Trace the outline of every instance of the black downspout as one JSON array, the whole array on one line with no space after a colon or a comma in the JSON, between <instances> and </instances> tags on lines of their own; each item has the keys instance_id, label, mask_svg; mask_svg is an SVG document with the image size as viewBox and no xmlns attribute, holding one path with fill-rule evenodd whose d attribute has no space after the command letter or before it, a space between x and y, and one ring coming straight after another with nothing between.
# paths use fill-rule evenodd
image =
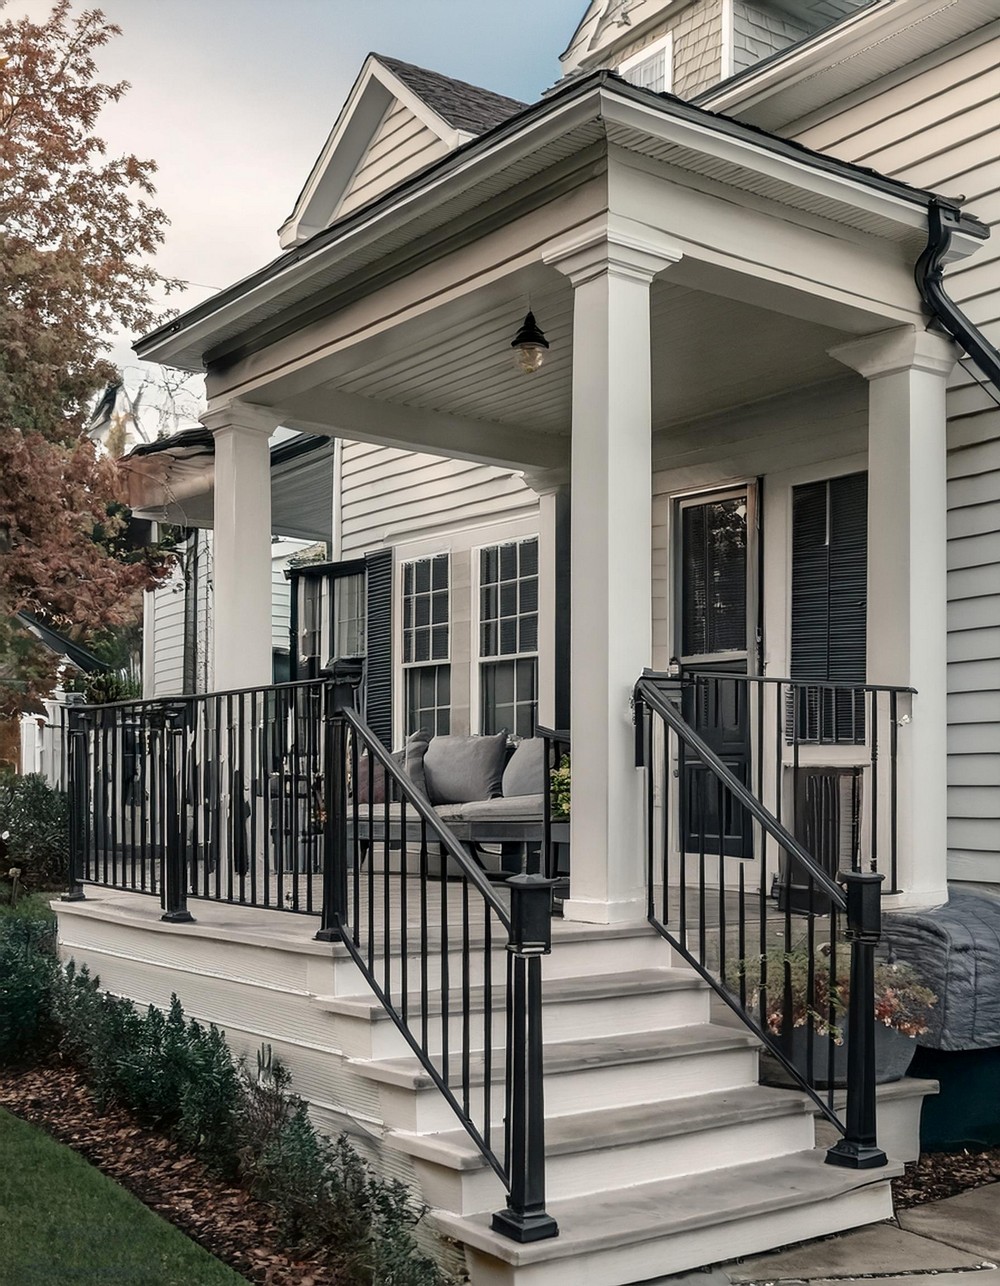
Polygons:
<instances>
[{"instance_id":1,"label":"black downspout","mask_svg":"<svg viewBox=\"0 0 1000 1286\"><path fill-rule=\"evenodd\" d=\"M946 293L943 275L944 265L954 232L961 231L985 240L989 234L988 228L977 220L963 215L958 207L935 197L928 206L928 244L915 265L915 281L926 308L958 343L987 378L1000 391L1000 354Z\"/></svg>"}]
</instances>

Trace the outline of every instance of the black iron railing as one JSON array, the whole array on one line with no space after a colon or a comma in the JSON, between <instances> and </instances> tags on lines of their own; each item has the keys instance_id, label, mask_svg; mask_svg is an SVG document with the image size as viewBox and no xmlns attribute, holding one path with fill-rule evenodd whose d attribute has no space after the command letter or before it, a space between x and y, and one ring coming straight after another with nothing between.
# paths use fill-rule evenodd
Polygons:
<instances>
[{"instance_id":1,"label":"black iron railing","mask_svg":"<svg viewBox=\"0 0 1000 1286\"><path fill-rule=\"evenodd\" d=\"M69 763L73 813L74 882L90 883L159 896L166 915L175 919L189 918L184 900L195 897L304 914L319 913L323 840L323 727L330 710L330 685L315 681L170 699L74 707L69 712Z\"/></svg>"},{"instance_id":2,"label":"black iron railing","mask_svg":"<svg viewBox=\"0 0 1000 1286\"><path fill-rule=\"evenodd\" d=\"M831 877L684 716L685 685L647 672L635 686L637 766L645 768L645 813L649 920L763 1042L777 1078L803 1089L844 1137L827 1153L830 1163L866 1168L886 1164L875 1137L874 952L878 941L881 873L854 869ZM779 855L779 897L772 898L772 872L764 854L771 848ZM835 1086L846 1079L847 1107L843 1120L835 1107ZM847 1040L845 1073L840 1070L845 1033Z\"/></svg>"},{"instance_id":3,"label":"black iron railing","mask_svg":"<svg viewBox=\"0 0 1000 1286\"><path fill-rule=\"evenodd\" d=\"M898 892L898 822L897 815L898 727L907 720L912 688L754 676L710 669L684 668L681 706L685 718L777 820L782 821L829 876L844 868L884 873L887 892ZM749 849L751 835L727 835L728 850ZM760 837L766 851L776 852L768 836ZM696 784L696 775L686 774L689 786ZM789 890L793 899L802 897L800 889Z\"/></svg>"},{"instance_id":4,"label":"black iron railing","mask_svg":"<svg viewBox=\"0 0 1000 1286\"><path fill-rule=\"evenodd\" d=\"M557 1235L557 1225L545 1211L541 956L551 949L552 882L540 874L515 875L496 889L353 707L352 683L326 679L200 696L71 709L68 760L71 798L70 898L82 897L88 883L160 897L165 921L190 921L189 898L319 916L318 939L343 942L397 1028L508 1191L508 1206L493 1217L495 1229L523 1243Z\"/></svg>"},{"instance_id":5,"label":"black iron railing","mask_svg":"<svg viewBox=\"0 0 1000 1286\"><path fill-rule=\"evenodd\" d=\"M541 957L551 949L551 882L540 875L515 875L496 890L395 760L351 707L344 705L327 724L327 808L335 823L327 830L326 880L320 936L343 941L401 1034L508 1191L508 1208L494 1216L493 1228L523 1243L555 1236L559 1229L545 1210Z\"/></svg>"}]
</instances>

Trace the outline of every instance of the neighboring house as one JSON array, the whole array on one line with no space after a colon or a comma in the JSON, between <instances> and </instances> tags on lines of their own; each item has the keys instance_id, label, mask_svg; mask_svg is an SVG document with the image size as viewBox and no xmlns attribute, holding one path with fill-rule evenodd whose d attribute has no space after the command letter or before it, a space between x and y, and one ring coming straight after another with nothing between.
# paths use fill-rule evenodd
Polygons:
<instances>
[{"instance_id":1,"label":"neighboring house","mask_svg":"<svg viewBox=\"0 0 1000 1286\"><path fill-rule=\"evenodd\" d=\"M680 958L647 930L648 850L701 856L692 897L720 872L712 914L723 918L758 886L763 934L772 876L788 907L795 892L781 818L825 872L861 865L886 875L885 910L923 912L948 900L948 880L1000 883L1000 392L1000 268L987 232L997 218L1000 19L995 0L760 0L594 0L562 56L563 79L530 107L381 55L370 55L280 235L285 256L139 342L141 357L208 374L205 429L129 457L134 504L148 517L212 530L212 664L181 687L251 693L214 704L195 734L186 855L204 874L195 930L157 928L126 880L60 912L62 942L119 991L159 1004L174 990L243 1046L272 1042L325 1126L351 1128L389 1171L418 1186L479 1282L635 1282L887 1216L886 1170L824 1167L788 1101L758 1088L732 1027L707 1025ZM280 833L263 799L295 799L285 833L332 836L304 771L287 769L274 741L330 769L308 697L273 688L273 533L329 542L332 560L291 574L292 677L305 682L332 657L364 655L367 721L388 746L415 731L531 735L538 723L571 729L570 891L546 971L548 1195L561 1235L522 1246L488 1224L501 1187L444 1102L450 1074L413 1071L379 1003L364 994L387 952L379 999L390 1007L407 946L392 942L389 861L366 958L267 927L288 897L253 892L248 851ZM669 739L645 754L663 769L645 813L630 700L644 668L692 677L676 734L716 753L691 765ZM413 951L425 967L423 1051L452 1027L426 1010L427 973L445 975L438 923ZM534 374L515 367L511 343L530 309L549 344ZM508 1199L521 1242L551 1232L538 1190ZM468 973L468 905L459 1010L480 1012L490 985ZM891 1108L884 1100L879 1125L898 1153L914 1146ZM236 778L239 744L279 791ZM518 1153L519 1104L507 1098L509 1157ZM155 890L175 920L180 876ZM918 1105L926 1086L903 1084L893 1103ZM758 801L754 820L733 799L734 782ZM468 1130L476 1112L460 1095L451 1102ZM225 811L215 775L230 764ZM456 1054L455 1085L471 1075Z\"/></svg>"}]
</instances>

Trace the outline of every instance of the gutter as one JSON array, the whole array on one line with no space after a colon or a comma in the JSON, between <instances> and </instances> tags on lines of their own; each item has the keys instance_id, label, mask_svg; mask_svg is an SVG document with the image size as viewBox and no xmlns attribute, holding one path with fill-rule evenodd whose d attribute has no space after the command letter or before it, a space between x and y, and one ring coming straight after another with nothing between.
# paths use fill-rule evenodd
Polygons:
<instances>
[{"instance_id":1,"label":"gutter","mask_svg":"<svg viewBox=\"0 0 1000 1286\"><path fill-rule=\"evenodd\" d=\"M914 269L915 282L926 308L966 352L996 389L1000 392L1000 352L992 346L979 329L947 294L944 283L944 272L955 235L975 232L968 217L962 215L958 206L933 196L928 205L928 242ZM984 225L980 239L985 240L989 234Z\"/></svg>"}]
</instances>

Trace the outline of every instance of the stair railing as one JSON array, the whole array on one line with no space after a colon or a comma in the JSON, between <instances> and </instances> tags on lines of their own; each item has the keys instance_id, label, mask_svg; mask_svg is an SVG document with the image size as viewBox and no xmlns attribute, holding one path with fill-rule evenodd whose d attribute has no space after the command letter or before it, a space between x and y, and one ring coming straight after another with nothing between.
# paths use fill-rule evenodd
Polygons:
<instances>
[{"instance_id":1,"label":"stair railing","mask_svg":"<svg viewBox=\"0 0 1000 1286\"><path fill-rule=\"evenodd\" d=\"M557 1236L558 1226L545 1209L545 1183L541 956L551 950L551 882L540 875L516 875L496 889L352 705L351 694L333 682L331 712L325 726L325 831L320 939L342 942L410 1049L507 1190L507 1207L493 1215L493 1229L518 1242L530 1242ZM505 967L496 965L494 952L505 950ZM502 1105L502 1140L494 1123Z\"/></svg>"},{"instance_id":2,"label":"stair railing","mask_svg":"<svg viewBox=\"0 0 1000 1286\"><path fill-rule=\"evenodd\" d=\"M857 1168L885 1166L887 1157L877 1146L875 1114L875 950L880 937L880 873L850 869L833 880L680 714L680 683L647 671L635 686L636 766L645 769L645 816L648 920L762 1042L784 1081L803 1090L842 1136L827 1152L827 1163ZM768 843L782 855L783 895L774 903L764 854ZM841 1118L834 1102L846 1034L846 1111ZM753 836L752 855L733 849L732 836ZM797 887L799 915L793 908L792 886Z\"/></svg>"}]
</instances>

